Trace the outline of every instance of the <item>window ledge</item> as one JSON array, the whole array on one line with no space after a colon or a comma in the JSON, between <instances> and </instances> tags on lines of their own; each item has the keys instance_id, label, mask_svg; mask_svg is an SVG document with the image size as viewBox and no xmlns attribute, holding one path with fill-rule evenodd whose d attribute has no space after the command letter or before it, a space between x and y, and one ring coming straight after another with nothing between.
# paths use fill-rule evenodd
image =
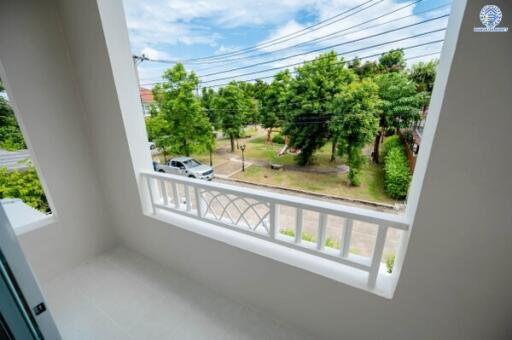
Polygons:
<instances>
[{"instance_id":1,"label":"window ledge","mask_svg":"<svg viewBox=\"0 0 512 340\"><path fill-rule=\"evenodd\" d=\"M0 202L4 209L14 231L17 236L27 233L53 223L56 222L56 217L52 214L45 214L33 208L26 204L20 199L2 199Z\"/></svg>"},{"instance_id":2,"label":"window ledge","mask_svg":"<svg viewBox=\"0 0 512 340\"><path fill-rule=\"evenodd\" d=\"M396 277L387 273L384 265L381 264L380 272L374 288L369 288L367 284L367 277L368 273L330 260L296 250L242 233L231 230L203 221L164 210L156 210L155 213L149 212L144 215L180 228L230 245L292 266L301 269L305 270L344 284L367 291L376 295L389 299L393 298ZM353 261L364 262L366 259L356 255L350 255Z\"/></svg>"}]
</instances>

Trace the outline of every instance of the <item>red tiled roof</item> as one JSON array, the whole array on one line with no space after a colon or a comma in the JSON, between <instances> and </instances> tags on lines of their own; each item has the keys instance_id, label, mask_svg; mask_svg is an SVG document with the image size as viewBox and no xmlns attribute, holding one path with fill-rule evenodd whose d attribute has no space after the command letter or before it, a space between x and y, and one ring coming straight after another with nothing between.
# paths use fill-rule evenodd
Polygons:
<instances>
[{"instance_id":1,"label":"red tiled roof","mask_svg":"<svg viewBox=\"0 0 512 340\"><path fill-rule=\"evenodd\" d=\"M140 90L140 95L141 99L144 104L152 104L154 100L152 92L152 91L153 90L141 87L140 86L139 92Z\"/></svg>"}]
</instances>

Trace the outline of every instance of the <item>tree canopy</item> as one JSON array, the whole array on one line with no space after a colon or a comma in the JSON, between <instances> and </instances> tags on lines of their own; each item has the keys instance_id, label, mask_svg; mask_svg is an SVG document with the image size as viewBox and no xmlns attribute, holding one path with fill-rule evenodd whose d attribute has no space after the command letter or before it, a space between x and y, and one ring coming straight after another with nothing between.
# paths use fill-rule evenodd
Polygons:
<instances>
[{"instance_id":1,"label":"tree canopy","mask_svg":"<svg viewBox=\"0 0 512 340\"><path fill-rule=\"evenodd\" d=\"M268 129L267 138L267 142L270 143L272 130L281 126L286 117L287 107L286 103L291 79L290 71L286 70L277 74L271 84L265 88L262 98L260 117L260 121L263 128Z\"/></svg>"},{"instance_id":2,"label":"tree canopy","mask_svg":"<svg viewBox=\"0 0 512 340\"><path fill-rule=\"evenodd\" d=\"M328 111L329 103L345 84L352 82L356 77L352 71L346 68L343 59L338 58L334 52L328 52L296 69L297 74L293 82L291 82L287 105L288 105L286 121L284 128L284 133L289 136L289 145L294 148L301 149L296 159L301 166L311 163L314 152L324 145L332 137L329 122L332 114Z\"/></svg>"},{"instance_id":3,"label":"tree canopy","mask_svg":"<svg viewBox=\"0 0 512 340\"><path fill-rule=\"evenodd\" d=\"M215 108L221 115L221 127L225 136L230 137L231 152L234 152L235 148L235 139L241 137L243 125L244 125L245 117L249 109L247 105L248 103L247 97L240 87L238 87L236 83L231 83L220 89L215 99Z\"/></svg>"},{"instance_id":4,"label":"tree canopy","mask_svg":"<svg viewBox=\"0 0 512 340\"><path fill-rule=\"evenodd\" d=\"M164 82L160 85L156 85L153 91L156 104L152 111L152 115L149 123L148 134L155 137L155 143L166 151L178 154L183 154L188 156L193 153L208 150L214 142L212 127L207 116L203 110L199 98L193 94L198 85L199 81L194 72L187 73L182 64L176 64L174 67L166 71L163 76Z\"/></svg>"},{"instance_id":5,"label":"tree canopy","mask_svg":"<svg viewBox=\"0 0 512 340\"><path fill-rule=\"evenodd\" d=\"M340 155L347 154L350 171L348 177L351 184L357 186L360 184L360 179L359 174L361 167L365 160L362 154L362 150L374 137L378 129L379 121L376 115L379 102L378 87L371 79L346 84L338 95L334 99L332 105L332 109L334 116L331 123L339 128L339 151Z\"/></svg>"}]
</instances>

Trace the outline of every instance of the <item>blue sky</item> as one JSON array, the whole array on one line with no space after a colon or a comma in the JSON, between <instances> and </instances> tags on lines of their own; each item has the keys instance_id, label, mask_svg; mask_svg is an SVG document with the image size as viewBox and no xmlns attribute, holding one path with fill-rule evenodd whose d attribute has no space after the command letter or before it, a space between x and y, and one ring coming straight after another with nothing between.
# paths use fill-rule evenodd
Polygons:
<instances>
[{"instance_id":1,"label":"blue sky","mask_svg":"<svg viewBox=\"0 0 512 340\"><path fill-rule=\"evenodd\" d=\"M449 0L423 0L419 1L379 0L241 0L234 1L218 0L154 0L150 1L136 0L124 0L125 9L133 54L143 53L152 59L179 60L217 55L256 45L287 35L360 5L357 9L337 18L342 19L319 29L272 46L261 46L249 54L225 57L234 61L210 64L185 63L187 69L196 71L199 75L224 71L263 62L261 66L201 77L205 87L227 82L215 79L224 78L243 80L271 76L275 71L243 76L243 74L310 60L322 52L316 52L279 61L271 61L335 44L347 43L334 49L348 59L380 53L393 48L411 46L444 38L444 31L430 34L374 48L366 47L446 27L447 17L375 37L354 41L372 35L450 13ZM140 81L148 87L161 79L161 73L172 65L145 61L139 67ZM428 45L406 50L406 58L440 51L442 43ZM324 37L329 34L337 34L317 43L281 50L290 46ZM399 10L377 20L351 29L354 25L398 9ZM409 64L432 58L410 59ZM348 53L358 49L365 49L354 53ZM266 54L257 58L253 55Z\"/></svg>"}]
</instances>

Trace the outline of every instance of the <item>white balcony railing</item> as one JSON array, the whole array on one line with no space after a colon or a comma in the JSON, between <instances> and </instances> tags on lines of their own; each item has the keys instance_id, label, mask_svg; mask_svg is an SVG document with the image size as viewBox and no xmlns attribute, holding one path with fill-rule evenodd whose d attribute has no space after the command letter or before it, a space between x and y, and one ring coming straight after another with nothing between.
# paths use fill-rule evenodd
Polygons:
<instances>
[{"instance_id":1,"label":"white balcony railing","mask_svg":"<svg viewBox=\"0 0 512 340\"><path fill-rule=\"evenodd\" d=\"M292 196L199 180L174 175L152 172L142 172L143 183L147 186L153 214L162 210L180 214L224 228L243 233L303 252L321 257L368 273L367 288L374 288L379 274L385 245L389 229L395 229L405 233L409 231L409 225L402 216ZM371 253L368 257L356 256L350 252L353 226L357 223L376 226L375 238ZM343 225L336 226L341 230L338 241L340 249L326 246L327 224L328 218ZM304 216L306 214L317 214L315 225L316 234L314 242L303 240ZM283 234L280 215L286 209L288 224L290 219L290 211L293 211L293 236Z\"/></svg>"}]
</instances>

